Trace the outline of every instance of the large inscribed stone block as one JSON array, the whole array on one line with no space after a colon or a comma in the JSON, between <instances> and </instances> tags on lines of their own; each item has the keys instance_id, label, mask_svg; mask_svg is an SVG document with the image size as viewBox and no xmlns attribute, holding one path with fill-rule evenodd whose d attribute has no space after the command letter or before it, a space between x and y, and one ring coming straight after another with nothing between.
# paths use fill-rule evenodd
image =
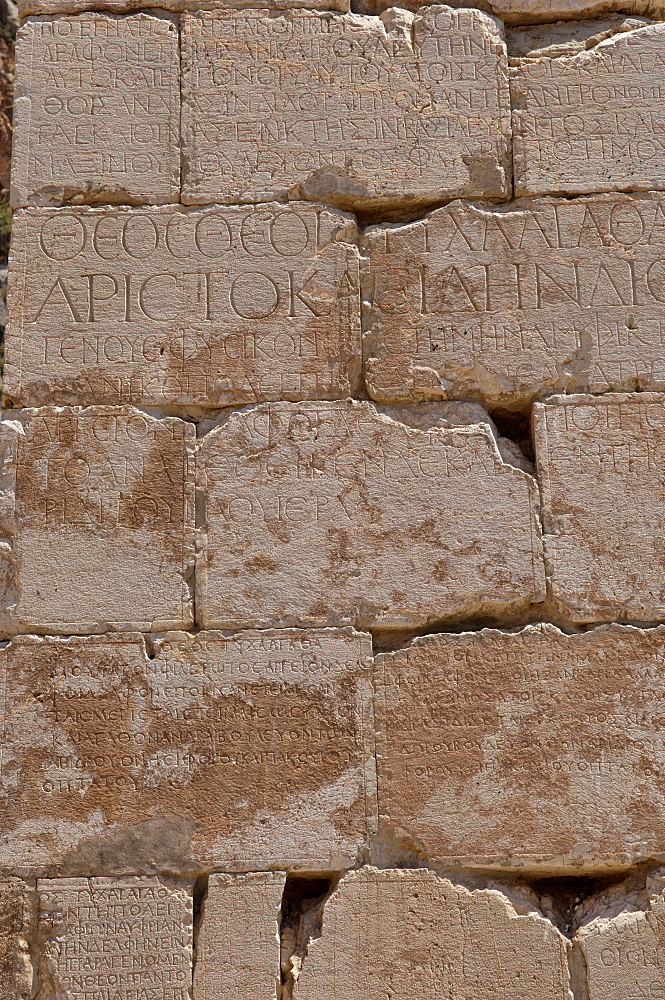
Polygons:
<instances>
[{"instance_id":1,"label":"large inscribed stone block","mask_svg":"<svg viewBox=\"0 0 665 1000\"><path fill-rule=\"evenodd\" d=\"M537 625L513 634L487 629L475 633L441 634L415 639L408 648L376 657L375 666L380 842L401 843L403 849L445 865L547 867L575 872L633 863L663 852L665 833L665 743L658 721L665 717L665 627L644 630L618 625L603 626L582 634L566 635L551 625Z\"/></svg>"},{"instance_id":2,"label":"large inscribed stone block","mask_svg":"<svg viewBox=\"0 0 665 1000\"><path fill-rule=\"evenodd\" d=\"M357 391L360 377L358 253L354 220L338 211L306 203L185 210L179 208L27 209L14 216L4 388L6 398L25 404L74 403L223 406L273 399L343 398Z\"/></svg>"},{"instance_id":3,"label":"large inscribed stone block","mask_svg":"<svg viewBox=\"0 0 665 1000\"><path fill-rule=\"evenodd\" d=\"M189 626L192 622L190 583L193 565L194 494L192 453L195 439L195 426L174 418L159 419L130 407L48 408L6 411L0 423L0 529L5 539L0 545L4 591L0 627L7 630L84 633L131 628L142 630Z\"/></svg>"},{"instance_id":4,"label":"large inscribed stone block","mask_svg":"<svg viewBox=\"0 0 665 1000\"><path fill-rule=\"evenodd\" d=\"M665 448L665 394L647 393L556 397L534 407L534 430L538 476L542 488L545 549L552 594L567 619L580 623L621 619L640 621L661 620L665 615L665 555L661 541L665 530L665 499L662 476Z\"/></svg>"},{"instance_id":5,"label":"large inscribed stone block","mask_svg":"<svg viewBox=\"0 0 665 1000\"><path fill-rule=\"evenodd\" d=\"M86 13L77 17L31 18L17 32L12 199L14 205L109 201L166 203L179 201L180 158L179 141L180 96L178 26L166 17L141 14L118 18L99 13Z\"/></svg>"},{"instance_id":6,"label":"large inscribed stone block","mask_svg":"<svg viewBox=\"0 0 665 1000\"><path fill-rule=\"evenodd\" d=\"M270 12L255 10L183 16L183 131L185 151L182 201L187 203L268 201L292 196L334 202L342 207L416 205L457 195L507 197L510 185L510 132L506 50L500 23L480 11L434 5L415 15L395 7L377 18L306 11Z\"/></svg>"},{"instance_id":7,"label":"large inscribed stone block","mask_svg":"<svg viewBox=\"0 0 665 1000\"><path fill-rule=\"evenodd\" d=\"M39 869L49 874L199 871L203 868L247 869L294 868L337 870L364 859L377 819L369 636L348 630L242 632L231 636L211 632L153 635L148 649L137 633L68 638L19 636L0 652L4 713L0 866L14 874Z\"/></svg>"},{"instance_id":8,"label":"large inscribed stone block","mask_svg":"<svg viewBox=\"0 0 665 1000\"><path fill-rule=\"evenodd\" d=\"M25 884L16 879L1 879L0 884L0 1000L29 1000L33 995L33 972L29 949L29 937L32 931L30 898Z\"/></svg>"},{"instance_id":9,"label":"large inscribed stone block","mask_svg":"<svg viewBox=\"0 0 665 1000\"><path fill-rule=\"evenodd\" d=\"M357 624L361 626L412 627L441 619L528 606L543 599L543 578L535 485L532 477L502 459L488 423L455 428L416 429L378 412L371 403L350 401L337 403L265 404L229 415L200 442L197 461L197 484L206 506L197 574L197 618L205 626Z\"/></svg>"}]
</instances>

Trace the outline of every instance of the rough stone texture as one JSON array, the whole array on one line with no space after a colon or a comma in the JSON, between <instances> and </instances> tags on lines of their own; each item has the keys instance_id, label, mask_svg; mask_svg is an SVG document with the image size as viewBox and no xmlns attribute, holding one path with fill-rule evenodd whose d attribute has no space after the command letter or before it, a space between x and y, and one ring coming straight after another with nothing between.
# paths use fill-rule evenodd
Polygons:
<instances>
[{"instance_id":1,"label":"rough stone texture","mask_svg":"<svg viewBox=\"0 0 665 1000\"><path fill-rule=\"evenodd\" d=\"M622 14L610 14L600 19L586 19L570 21L561 20L553 24L540 24L508 28L506 32L506 41L510 65L519 65L524 60L533 60L575 55L593 47L600 42L621 32L631 31L651 23L648 18L628 17Z\"/></svg>"},{"instance_id":2,"label":"rough stone texture","mask_svg":"<svg viewBox=\"0 0 665 1000\"><path fill-rule=\"evenodd\" d=\"M544 596L535 484L530 476L503 461L487 423L451 429L418 430L388 418L369 403L350 401L341 403L265 404L232 414L204 438L199 447L197 477L206 505L200 557L197 564L197 615L201 625L233 628L248 623L264 626L297 624L413 627L442 618L523 608Z\"/></svg>"},{"instance_id":3,"label":"rough stone texture","mask_svg":"<svg viewBox=\"0 0 665 1000\"><path fill-rule=\"evenodd\" d=\"M238 876L210 875L197 949L197 960L194 977L193 1000L219 1000L224 997L237 997L243 1000L276 1000L280 994L280 910L285 881L284 873L258 873Z\"/></svg>"},{"instance_id":4,"label":"rough stone texture","mask_svg":"<svg viewBox=\"0 0 665 1000\"><path fill-rule=\"evenodd\" d=\"M511 97L513 112L515 195L590 193L596 191L648 189L665 187L665 143L660 109L665 93L662 77L663 49L665 45L665 24L653 24L603 40L595 48L570 57L537 59L511 69Z\"/></svg>"},{"instance_id":5,"label":"rough stone texture","mask_svg":"<svg viewBox=\"0 0 665 1000\"><path fill-rule=\"evenodd\" d=\"M545 551L552 595L565 619L578 623L612 620L654 621L665 617L665 562L660 541L665 530L665 503L662 486L663 451L665 447L665 394L646 393L556 397L534 407L534 431L538 473L542 491Z\"/></svg>"},{"instance_id":6,"label":"rough stone texture","mask_svg":"<svg viewBox=\"0 0 665 1000\"><path fill-rule=\"evenodd\" d=\"M41 948L41 986L38 1000L88 1000L92 998L119 1000L154 997L166 1000L191 1000L192 954L192 900L189 892L156 878L110 878L44 879L37 882L39 906L38 926Z\"/></svg>"},{"instance_id":7,"label":"rough stone texture","mask_svg":"<svg viewBox=\"0 0 665 1000\"><path fill-rule=\"evenodd\" d=\"M194 426L174 418L159 419L130 407L48 408L6 411L0 425L0 528L5 540L0 543L3 602L0 625L9 631L92 632L128 628L144 630L188 626L193 622L189 579L193 570L193 464Z\"/></svg>"},{"instance_id":8,"label":"rough stone texture","mask_svg":"<svg viewBox=\"0 0 665 1000\"><path fill-rule=\"evenodd\" d=\"M395 7L376 20L354 15L292 11L278 16L259 11L188 15L183 18L183 121L185 152L182 201L187 203L264 201L288 196L331 201L342 207L416 205L455 195L507 197L510 183L510 136L506 49L500 24L480 11L432 6L415 15Z\"/></svg>"},{"instance_id":9,"label":"rough stone texture","mask_svg":"<svg viewBox=\"0 0 665 1000\"><path fill-rule=\"evenodd\" d=\"M208 0L202 5L201 0L18 0L18 6L21 16L45 14L58 15L95 9L117 14L138 10L156 8L176 12L181 12L186 10L199 11L203 5L208 10L220 10L250 8L257 6L257 0ZM259 0L261 8L278 10L300 8L332 10L349 12L349 0Z\"/></svg>"},{"instance_id":10,"label":"rough stone texture","mask_svg":"<svg viewBox=\"0 0 665 1000\"><path fill-rule=\"evenodd\" d=\"M14 125L15 133L12 172L12 203L16 205L106 201L163 203L179 201L179 62L177 25L168 18L142 14L119 18L89 12L73 18L30 18L19 30L17 39Z\"/></svg>"},{"instance_id":11,"label":"rough stone texture","mask_svg":"<svg viewBox=\"0 0 665 1000\"><path fill-rule=\"evenodd\" d=\"M15 214L11 266L12 282L4 390L7 397L24 405L52 403L131 403L160 406L177 404L216 407L273 399L342 398L357 391L360 375L358 254L355 221L341 212L306 203L201 209L26 209Z\"/></svg>"},{"instance_id":12,"label":"rough stone texture","mask_svg":"<svg viewBox=\"0 0 665 1000\"><path fill-rule=\"evenodd\" d=\"M296 1000L319 1000L323 995L331 1000L376 1000L387 995L397 1000L430 1000L431 996L472 997L482 1000L570 1000L567 959L568 943L529 899L527 892L515 903L496 888L471 890L424 870L379 871L371 868L346 874L325 906L322 937L311 944L293 995Z\"/></svg>"},{"instance_id":13,"label":"rough stone texture","mask_svg":"<svg viewBox=\"0 0 665 1000\"><path fill-rule=\"evenodd\" d=\"M30 908L28 894L25 884L15 879L1 879L0 884L0 1000L29 1000L33 995L33 973L29 950L28 938L32 930L30 916Z\"/></svg>"},{"instance_id":14,"label":"rough stone texture","mask_svg":"<svg viewBox=\"0 0 665 1000\"><path fill-rule=\"evenodd\" d=\"M662 853L665 840L665 747L659 726L665 712L665 627L646 630L617 625L603 626L583 634L566 635L552 625L536 625L513 634L484 628L480 633L442 634L419 638L403 650L377 656L375 666L380 837L376 850L380 854L389 845L436 863L532 867L572 873L628 864Z\"/></svg>"},{"instance_id":15,"label":"rough stone texture","mask_svg":"<svg viewBox=\"0 0 665 1000\"><path fill-rule=\"evenodd\" d=\"M6 711L3 741L3 828L0 837L0 865L14 874L37 870L49 874L197 871L210 866L234 870L299 867L333 870L351 866L366 855L376 819L375 771L371 693L371 637L348 630L242 632L226 637L220 633L169 633L153 640L149 658L140 635L126 633L97 637L54 638L18 636L2 653Z\"/></svg>"},{"instance_id":16,"label":"rough stone texture","mask_svg":"<svg viewBox=\"0 0 665 1000\"><path fill-rule=\"evenodd\" d=\"M554 390L603 392L609 389L665 388L665 198L659 192L644 195L608 194L568 201L561 199L522 200L505 206L457 201L409 225L370 227L362 241L368 257L365 285L364 347L368 392L383 403L450 397L482 398L489 406L524 407L536 396Z\"/></svg>"}]
</instances>

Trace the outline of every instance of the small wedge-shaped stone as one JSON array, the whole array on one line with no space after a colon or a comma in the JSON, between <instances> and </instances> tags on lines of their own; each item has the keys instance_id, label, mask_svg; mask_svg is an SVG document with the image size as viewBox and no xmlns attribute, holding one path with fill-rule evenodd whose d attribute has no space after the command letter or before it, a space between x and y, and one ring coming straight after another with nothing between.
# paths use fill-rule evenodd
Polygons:
<instances>
[{"instance_id":1,"label":"small wedge-shaped stone","mask_svg":"<svg viewBox=\"0 0 665 1000\"><path fill-rule=\"evenodd\" d=\"M33 929L31 925L31 908L26 884L16 879L1 879L0 884L0 1000L29 1000L33 995L33 971L29 948L29 938Z\"/></svg>"},{"instance_id":2,"label":"small wedge-shaped stone","mask_svg":"<svg viewBox=\"0 0 665 1000\"><path fill-rule=\"evenodd\" d=\"M267 201L295 196L336 203L342 207L416 205L454 196L507 197L510 184L510 122L506 50L501 27L495 19L477 10L432 6L415 15L395 7L377 18L310 11L273 12L257 10L183 16L183 139L185 147L182 201L188 203Z\"/></svg>"},{"instance_id":3,"label":"small wedge-shaped stone","mask_svg":"<svg viewBox=\"0 0 665 1000\"><path fill-rule=\"evenodd\" d=\"M322 936L311 943L294 991L294 1000L363 1000L389 996L395 1000L429 1000L433 997L471 997L482 1000L570 1000L567 959L569 945L561 933L541 914L527 892L511 894L511 899L497 888L469 889L426 870L379 870L368 868L346 874L324 907Z\"/></svg>"},{"instance_id":4,"label":"small wedge-shaped stone","mask_svg":"<svg viewBox=\"0 0 665 1000\"><path fill-rule=\"evenodd\" d=\"M665 496L663 492L663 467L665 460L665 394L645 393L633 394L608 394L604 396L558 396L534 407L534 430L538 476L542 491L545 553L552 594L566 618L577 623L613 620L653 621L665 618L665 554L660 540L665 533Z\"/></svg>"},{"instance_id":5,"label":"small wedge-shaped stone","mask_svg":"<svg viewBox=\"0 0 665 1000\"><path fill-rule=\"evenodd\" d=\"M442 618L518 608L543 599L543 573L537 516L538 502L533 478L502 459L488 423L454 428L414 429L381 413L370 403L350 401L337 403L267 404L233 413L203 439L198 450L197 477L206 510L197 575L198 618L204 626L357 624L361 626L413 627Z\"/></svg>"},{"instance_id":6,"label":"small wedge-shaped stone","mask_svg":"<svg viewBox=\"0 0 665 1000\"><path fill-rule=\"evenodd\" d=\"M197 946L197 960L194 977L193 1000L219 1000L226 997L237 997L243 1000L277 1000L280 983L280 910L285 881L285 873L256 873L243 875L210 875Z\"/></svg>"},{"instance_id":7,"label":"small wedge-shaped stone","mask_svg":"<svg viewBox=\"0 0 665 1000\"><path fill-rule=\"evenodd\" d=\"M6 411L0 423L0 518L3 597L0 627L6 630L83 633L130 628L142 630L187 626L193 622L189 579L193 570L193 467L194 425L174 418L157 418L130 407L99 407L52 407Z\"/></svg>"},{"instance_id":8,"label":"small wedge-shaped stone","mask_svg":"<svg viewBox=\"0 0 665 1000\"><path fill-rule=\"evenodd\" d=\"M238 207L129 209L125 208L27 209L14 214L4 396L25 406L52 403L227 406L271 399L342 398L357 392L360 372L358 252L355 221L341 212L308 203Z\"/></svg>"},{"instance_id":9,"label":"small wedge-shaped stone","mask_svg":"<svg viewBox=\"0 0 665 1000\"><path fill-rule=\"evenodd\" d=\"M178 31L176 23L165 17L141 14L118 18L99 13L86 13L77 17L31 18L19 29L17 41L12 174L12 204L17 205L99 201L164 203L178 201L180 176L179 119L180 101Z\"/></svg>"}]
</instances>

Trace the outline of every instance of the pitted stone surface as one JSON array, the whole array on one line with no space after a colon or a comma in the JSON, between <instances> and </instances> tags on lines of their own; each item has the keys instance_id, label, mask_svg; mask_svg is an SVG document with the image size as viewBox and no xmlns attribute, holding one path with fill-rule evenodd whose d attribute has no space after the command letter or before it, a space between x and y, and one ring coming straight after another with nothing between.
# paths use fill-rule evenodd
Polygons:
<instances>
[{"instance_id":1,"label":"pitted stone surface","mask_svg":"<svg viewBox=\"0 0 665 1000\"><path fill-rule=\"evenodd\" d=\"M238 207L129 209L125 208L29 209L15 213L4 384L5 396L24 405L55 403L226 406L272 399L342 398L357 391L360 375L358 254L355 221L341 212L308 203Z\"/></svg>"},{"instance_id":2,"label":"pitted stone surface","mask_svg":"<svg viewBox=\"0 0 665 1000\"><path fill-rule=\"evenodd\" d=\"M183 131L185 152L182 201L188 203L264 201L296 196L352 207L365 205L422 204L445 197L468 196L507 197L510 180L510 131L505 42L499 22L477 10L431 6L416 15L394 8L377 18L290 10L278 15L259 10L183 16Z\"/></svg>"},{"instance_id":3,"label":"pitted stone surface","mask_svg":"<svg viewBox=\"0 0 665 1000\"><path fill-rule=\"evenodd\" d=\"M0 884L0 1000L29 1000L33 995L33 971L29 948L29 940L34 929L31 925L31 911L29 895L26 884L16 879L1 879Z\"/></svg>"},{"instance_id":4,"label":"pitted stone surface","mask_svg":"<svg viewBox=\"0 0 665 1000\"><path fill-rule=\"evenodd\" d=\"M118 14L139 10L154 8L176 12L181 12L187 10L198 11L202 8L201 0L18 0L18 8L21 16L34 15L59 15L84 11L92 9ZM260 0L261 8L278 10L299 8L332 10L349 12L349 0ZM220 10L252 8L257 6L256 0L205 0L205 10Z\"/></svg>"},{"instance_id":5,"label":"pitted stone surface","mask_svg":"<svg viewBox=\"0 0 665 1000\"><path fill-rule=\"evenodd\" d=\"M28 19L17 32L12 195L13 205L106 201L167 203L179 201L179 112L180 98L178 32L176 24L165 17L141 14L117 18L99 13L88 13L75 17Z\"/></svg>"}]
</instances>

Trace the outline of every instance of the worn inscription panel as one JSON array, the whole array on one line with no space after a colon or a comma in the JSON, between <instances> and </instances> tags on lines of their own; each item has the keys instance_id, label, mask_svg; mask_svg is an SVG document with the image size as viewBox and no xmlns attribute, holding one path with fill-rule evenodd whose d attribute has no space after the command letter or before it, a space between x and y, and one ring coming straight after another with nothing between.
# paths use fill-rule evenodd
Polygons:
<instances>
[{"instance_id":1,"label":"worn inscription panel","mask_svg":"<svg viewBox=\"0 0 665 1000\"><path fill-rule=\"evenodd\" d=\"M653 24L604 40L594 48L569 57L539 59L511 69L515 175L516 196L553 193L570 194L609 190L659 189L665 187L665 144L662 109L665 92L665 24Z\"/></svg>"},{"instance_id":2,"label":"worn inscription panel","mask_svg":"<svg viewBox=\"0 0 665 1000\"><path fill-rule=\"evenodd\" d=\"M419 430L389 418L369 403L349 401L337 403L265 404L232 414L200 442L197 461L198 486L206 502L202 547L196 570L198 614L201 625L231 628L245 625L338 624L414 626L448 616L525 606L543 598L543 574L537 520L537 501L533 478L503 461L488 424L449 429Z\"/></svg>"},{"instance_id":3,"label":"worn inscription panel","mask_svg":"<svg viewBox=\"0 0 665 1000\"><path fill-rule=\"evenodd\" d=\"M4 389L6 397L24 404L89 402L221 406L273 399L342 398L357 391L360 375L358 254L355 221L338 211L306 203L201 209L28 209L15 214Z\"/></svg>"},{"instance_id":4,"label":"worn inscription panel","mask_svg":"<svg viewBox=\"0 0 665 1000\"><path fill-rule=\"evenodd\" d=\"M408 225L371 227L363 239L367 257L364 330L367 386L373 398L385 402L452 397L482 398L492 405L520 406L551 389L603 392L609 389L665 388L665 197L655 193L644 195L611 194L573 200L554 199L524 200L505 207L479 203L456 202Z\"/></svg>"},{"instance_id":5,"label":"worn inscription panel","mask_svg":"<svg viewBox=\"0 0 665 1000\"><path fill-rule=\"evenodd\" d=\"M94 878L42 879L37 882L38 908L38 931L41 941L41 971L45 1000L89 1000L93 998L120 1000L154 997L163 1000L191 1000L193 926L191 894L184 889L172 887L154 877L134 877L116 878L98 877Z\"/></svg>"},{"instance_id":6,"label":"worn inscription panel","mask_svg":"<svg viewBox=\"0 0 665 1000\"><path fill-rule=\"evenodd\" d=\"M215 1000L235 996L244 1000L276 1000L280 982L280 911L285 882L285 873L256 873L243 875L210 875L198 941L193 993L194 1000Z\"/></svg>"},{"instance_id":7,"label":"worn inscription panel","mask_svg":"<svg viewBox=\"0 0 665 1000\"><path fill-rule=\"evenodd\" d=\"M32 931L30 898L25 884L16 879L1 879L0 884L0 1000L29 1000L33 995L33 972L28 940ZM3 688L0 683L0 695Z\"/></svg>"},{"instance_id":8,"label":"worn inscription panel","mask_svg":"<svg viewBox=\"0 0 665 1000\"><path fill-rule=\"evenodd\" d=\"M658 727L665 712L665 627L643 631L627 626L607 625L583 634L565 635L552 625L537 625L513 634L487 629L478 633L444 634L417 639L406 649L376 657L379 807L383 829L403 841L404 847L444 864L553 866L557 871L632 863L662 851L665 834L665 742Z\"/></svg>"},{"instance_id":9,"label":"worn inscription panel","mask_svg":"<svg viewBox=\"0 0 665 1000\"><path fill-rule=\"evenodd\" d=\"M560 932L541 914L527 892L513 892L510 899L496 888L470 890L426 870L379 870L368 868L346 874L324 907L324 934L310 942L308 954L294 990L294 1000L363 1000L387 995L397 1000L430 1000L432 996L474 997L478 1000L569 1000L567 954L569 945Z\"/></svg>"},{"instance_id":10,"label":"worn inscription panel","mask_svg":"<svg viewBox=\"0 0 665 1000\"><path fill-rule=\"evenodd\" d=\"M118 18L98 13L86 13L77 17L31 18L19 29L17 41L12 174L12 201L14 205L105 201L162 203L179 201L179 109L180 101L178 32L176 24L167 18L142 14Z\"/></svg>"},{"instance_id":11,"label":"worn inscription panel","mask_svg":"<svg viewBox=\"0 0 665 1000\"><path fill-rule=\"evenodd\" d=\"M193 622L189 581L193 567L193 464L194 426L174 418L159 419L129 407L48 407L6 412L0 424L0 445L5 487L0 520L7 542L2 551L5 593L0 624L9 630L59 632L100 632L112 628L136 628L143 630L186 626Z\"/></svg>"},{"instance_id":12,"label":"worn inscription panel","mask_svg":"<svg viewBox=\"0 0 665 1000\"><path fill-rule=\"evenodd\" d=\"M182 201L188 203L262 201L294 195L349 206L419 203L459 195L507 197L510 181L510 133L506 51L500 24L481 11L433 6L416 15L393 8L380 18L299 11L276 14L255 10L183 17L183 121L185 152Z\"/></svg>"},{"instance_id":13,"label":"worn inscription panel","mask_svg":"<svg viewBox=\"0 0 665 1000\"><path fill-rule=\"evenodd\" d=\"M663 466L665 450L665 395L654 393L556 397L534 407L534 430L538 474L542 489L546 555L553 596L568 619L580 623L622 618L638 621L661 620L665 615L665 554L661 540L665 531L665 499L663 495Z\"/></svg>"},{"instance_id":14,"label":"worn inscription panel","mask_svg":"<svg viewBox=\"0 0 665 1000\"><path fill-rule=\"evenodd\" d=\"M347 630L242 632L234 635L169 633L154 641L150 659L137 633L69 638L18 636L1 652L6 680L3 782L4 816L0 847L0 864L17 873L39 868L47 874L85 872L192 871L206 866L255 869L301 867L335 870L353 865L365 855L376 818L375 770L370 677L371 637Z\"/></svg>"}]
</instances>

